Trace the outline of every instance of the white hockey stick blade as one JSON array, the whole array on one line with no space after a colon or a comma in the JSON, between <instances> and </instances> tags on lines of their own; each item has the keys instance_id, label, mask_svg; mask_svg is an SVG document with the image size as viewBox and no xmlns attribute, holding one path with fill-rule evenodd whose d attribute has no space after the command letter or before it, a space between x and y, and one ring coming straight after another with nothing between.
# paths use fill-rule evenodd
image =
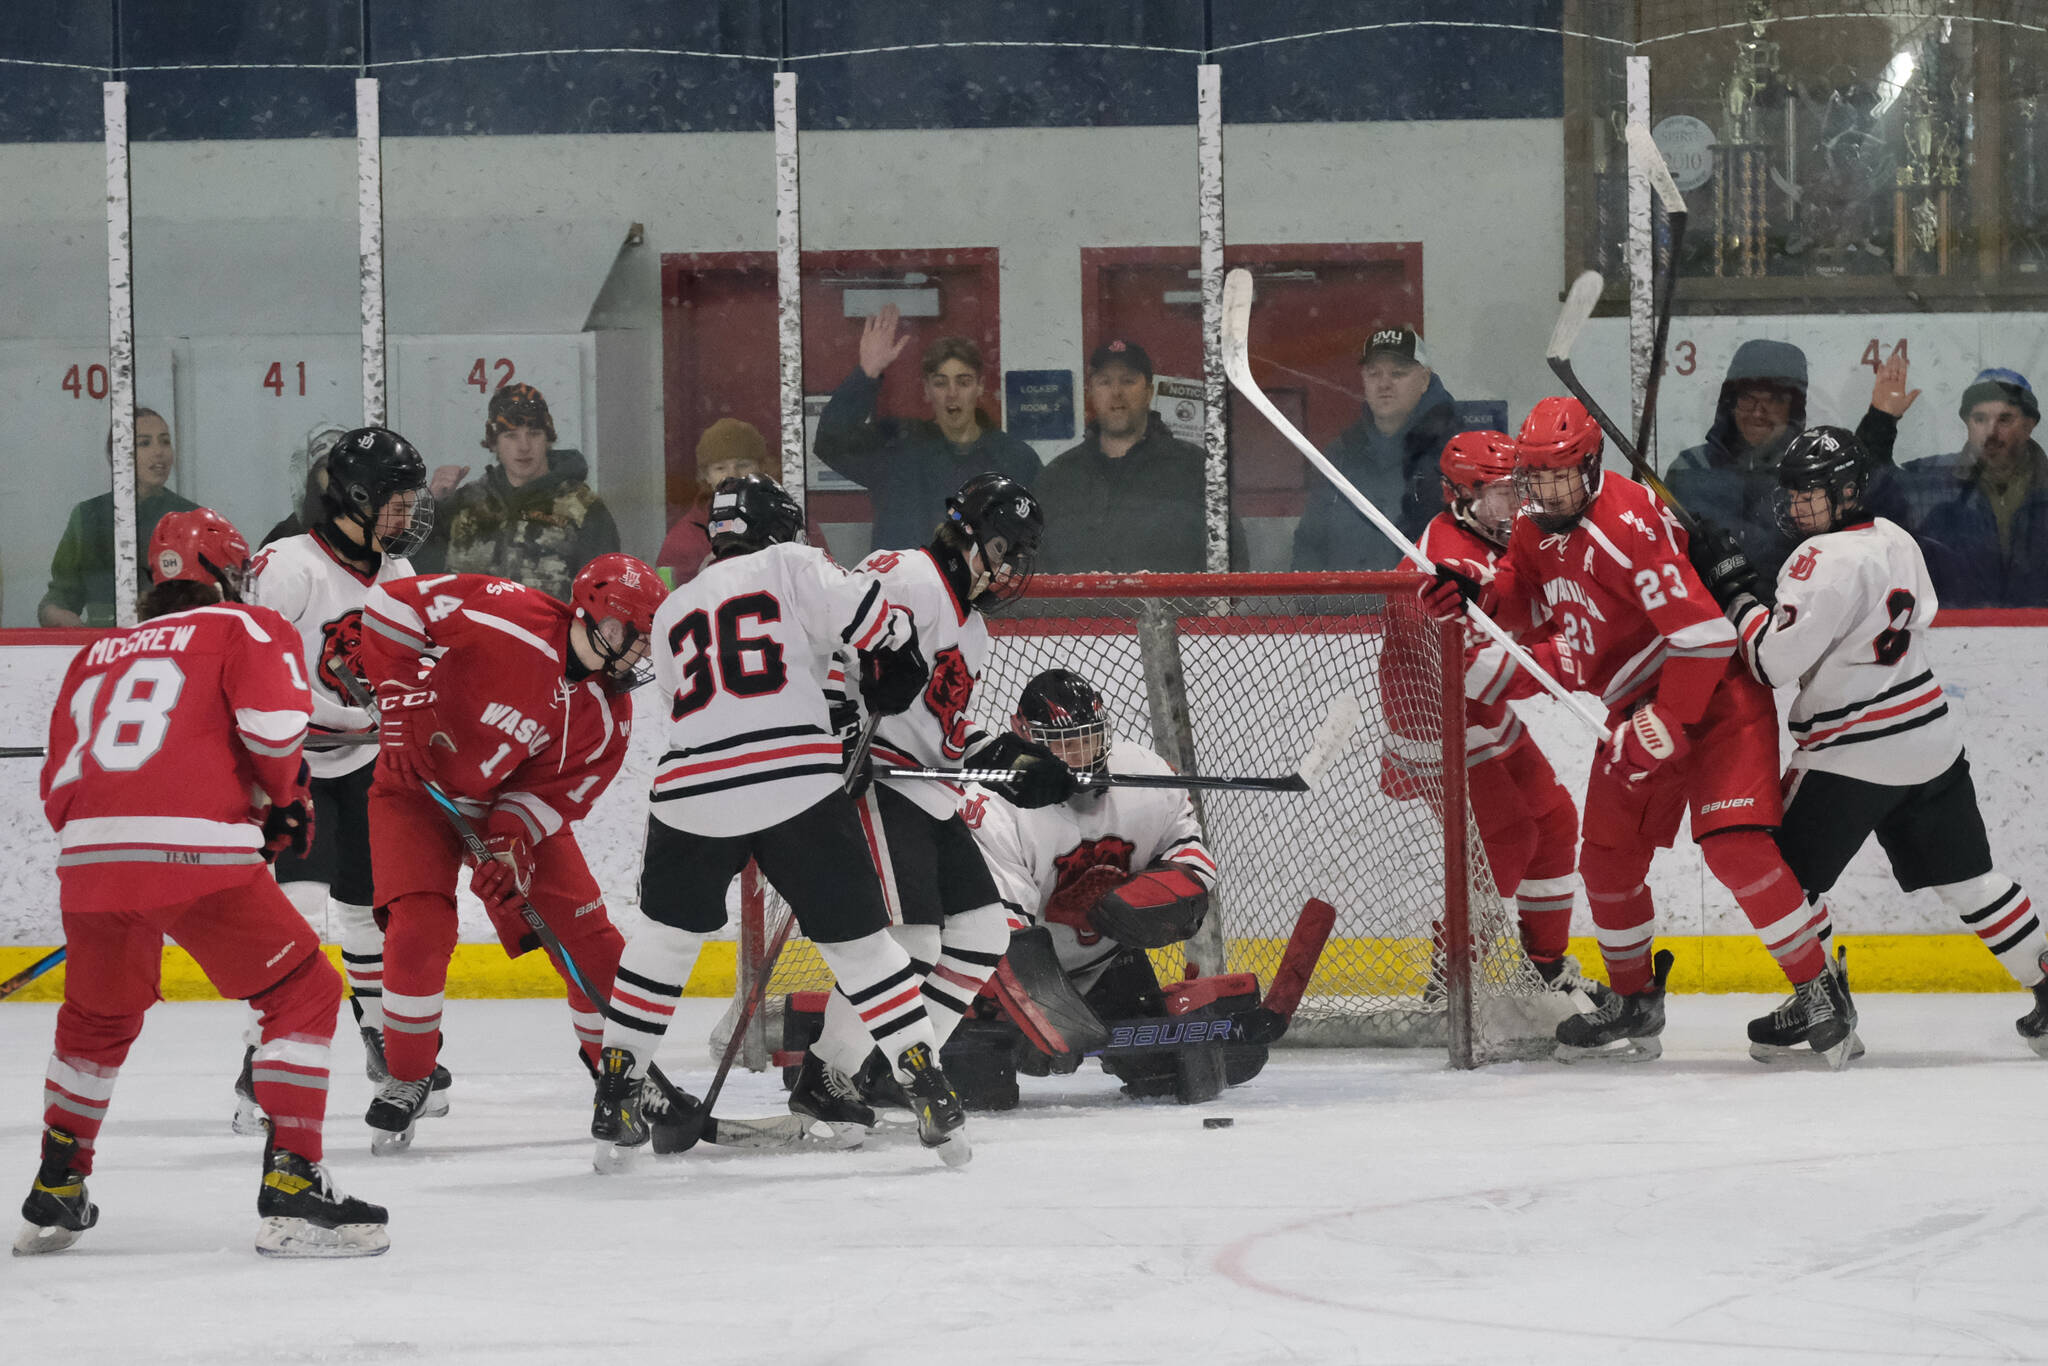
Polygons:
<instances>
[{"instance_id":1,"label":"white hockey stick blade","mask_svg":"<svg viewBox=\"0 0 2048 1366\"><path fill-rule=\"evenodd\" d=\"M1603 277L1598 272L1589 270L1579 275L1570 287L1553 330L1545 355L1550 360L1567 359L1580 333L1590 318L1604 287Z\"/></svg>"},{"instance_id":2,"label":"white hockey stick blade","mask_svg":"<svg viewBox=\"0 0 2048 1366\"><path fill-rule=\"evenodd\" d=\"M1348 692L1337 697L1312 736L1311 742L1297 769L1297 774L1311 787L1316 786L1350 747L1353 740L1365 723L1362 709L1355 695Z\"/></svg>"},{"instance_id":3,"label":"white hockey stick blade","mask_svg":"<svg viewBox=\"0 0 2048 1366\"><path fill-rule=\"evenodd\" d=\"M860 1147L865 1137L864 1131L854 1126L835 1126L822 1124L793 1113L761 1119L749 1119L713 1116L702 1141L721 1148L756 1150L845 1150Z\"/></svg>"},{"instance_id":4,"label":"white hockey stick blade","mask_svg":"<svg viewBox=\"0 0 2048 1366\"><path fill-rule=\"evenodd\" d=\"M1628 123L1625 134L1633 160L1646 169L1654 192L1668 214L1682 215L1687 213L1687 207L1649 128L1642 124Z\"/></svg>"}]
</instances>

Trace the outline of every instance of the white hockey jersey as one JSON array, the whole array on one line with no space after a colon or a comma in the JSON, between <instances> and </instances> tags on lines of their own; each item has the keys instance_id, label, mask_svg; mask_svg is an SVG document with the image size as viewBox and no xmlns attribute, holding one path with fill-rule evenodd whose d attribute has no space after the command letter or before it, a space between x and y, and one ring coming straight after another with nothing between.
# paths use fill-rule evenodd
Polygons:
<instances>
[{"instance_id":1,"label":"white hockey jersey","mask_svg":"<svg viewBox=\"0 0 2048 1366\"><path fill-rule=\"evenodd\" d=\"M1083 926L1046 918L1054 893L1098 865L1138 872L1161 862L1182 866L1206 888L1214 890L1218 867L1206 846L1185 790L1112 787L1048 807L1021 810L978 785L967 788L957 808L976 838L1003 900L1012 907L1013 925L1047 924L1061 965L1084 992L1120 947ZM1164 759L1132 741L1116 740L1111 747L1108 767L1112 773L1163 774L1173 771Z\"/></svg>"},{"instance_id":2,"label":"white hockey jersey","mask_svg":"<svg viewBox=\"0 0 2048 1366\"><path fill-rule=\"evenodd\" d=\"M1912 785L1933 778L1951 766L1963 749L1960 727L1927 660L1925 634L1939 606L1922 554L1909 534L1889 520L1878 519L1805 540L1780 572L1774 610L1752 601L1735 617L1743 656L1756 677L1768 687L1798 686L1788 725L1798 747L1791 765L1886 785Z\"/></svg>"},{"instance_id":3,"label":"white hockey jersey","mask_svg":"<svg viewBox=\"0 0 2048 1366\"><path fill-rule=\"evenodd\" d=\"M286 538L261 549L252 559L251 575L244 589L245 600L277 610L298 631L313 699L311 735L369 732L373 722L367 710L351 704L340 682L340 671L350 666L360 642L363 608L373 587L415 574L405 558L384 555L375 573L367 575L335 553L317 531ZM374 743L328 751L306 751L310 773L319 778L338 778L373 762L379 750Z\"/></svg>"},{"instance_id":4,"label":"white hockey jersey","mask_svg":"<svg viewBox=\"0 0 2048 1366\"><path fill-rule=\"evenodd\" d=\"M651 660L668 712L666 748L657 765L650 801L653 816L674 828L711 836L732 836L762 830L797 815L839 787L842 775L841 744L830 729L825 684L836 651L891 648L911 638L910 618L892 607L879 580L836 566L822 550L788 542L709 563L697 577L668 596L654 616Z\"/></svg>"},{"instance_id":5,"label":"white hockey jersey","mask_svg":"<svg viewBox=\"0 0 2048 1366\"><path fill-rule=\"evenodd\" d=\"M877 576L890 603L911 615L920 649L932 673L923 696L905 712L881 719L871 747L877 765L958 768L968 747L983 734L967 714L989 653L989 634L980 614L957 597L929 550L875 551L860 564L859 571ZM942 821L954 814L962 790L950 784L930 781L904 781L891 784L928 814Z\"/></svg>"}]
</instances>

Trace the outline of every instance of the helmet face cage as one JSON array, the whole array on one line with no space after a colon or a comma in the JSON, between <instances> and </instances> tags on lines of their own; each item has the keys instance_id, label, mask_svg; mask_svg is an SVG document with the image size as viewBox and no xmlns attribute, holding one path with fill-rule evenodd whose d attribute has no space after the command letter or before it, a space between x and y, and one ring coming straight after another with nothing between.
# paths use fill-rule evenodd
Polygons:
<instances>
[{"instance_id":1,"label":"helmet face cage","mask_svg":"<svg viewBox=\"0 0 2048 1366\"><path fill-rule=\"evenodd\" d=\"M626 554L614 552L595 558L580 571L570 593L577 616L588 624L592 646L602 659L606 675L623 691L652 681L651 634L654 616L668 589L650 567ZM640 657L627 662L639 647Z\"/></svg>"},{"instance_id":2,"label":"helmet face cage","mask_svg":"<svg viewBox=\"0 0 2048 1366\"><path fill-rule=\"evenodd\" d=\"M960 529L979 551L986 581L973 597L972 606L986 614L997 614L1022 597L1032 574L1042 535L1043 511L1033 494L1019 482L991 471L974 477L947 501L948 523Z\"/></svg>"},{"instance_id":3,"label":"helmet face cage","mask_svg":"<svg viewBox=\"0 0 2048 1366\"><path fill-rule=\"evenodd\" d=\"M1011 724L1016 732L1050 748L1074 770L1100 774L1107 772L1107 755L1113 736L1099 692L1084 677L1067 670L1053 669L1034 676L1022 693Z\"/></svg>"},{"instance_id":4,"label":"helmet face cage","mask_svg":"<svg viewBox=\"0 0 2048 1366\"><path fill-rule=\"evenodd\" d=\"M1787 447L1778 466L1779 489L1775 490L1773 505L1780 527L1795 540L1835 530L1861 511L1869 475L1869 459L1853 433L1839 427L1819 426L1800 433ZM1817 491L1826 494L1827 517L1824 526L1803 527L1793 513L1800 494Z\"/></svg>"},{"instance_id":5,"label":"helmet face cage","mask_svg":"<svg viewBox=\"0 0 2048 1366\"><path fill-rule=\"evenodd\" d=\"M354 521L384 554L406 557L423 546L434 525L434 502L426 493L427 473L423 457L404 437L384 427L359 428L344 435L328 452L329 502L336 515ZM392 504L407 492L415 495L410 501L394 508Z\"/></svg>"},{"instance_id":6,"label":"helmet face cage","mask_svg":"<svg viewBox=\"0 0 2048 1366\"><path fill-rule=\"evenodd\" d=\"M1583 492L1579 505L1569 513L1548 508L1537 492L1537 484L1544 476L1559 473L1558 467L1518 465L1513 479L1521 505L1520 512L1547 534L1558 534L1571 529L1598 495L1600 486L1600 456L1597 451L1576 466Z\"/></svg>"},{"instance_id":7,"label":"helmet face cage","mask_svg":"<svg viewBox=\"0 0 2048 1366\"><path fill-rule=\"evenodd\" d=\"M648 639L648 635L617 616L608 616L600 619L587 618L593 646L604 662L604 672L620 691L629 691L651 682L654 676L651 649L629 664L625 663L639 643Z\"/></svg>"},{"instance_id":8,"label":"helmet face cage","mask_svg":"<svg viewBox=\"0 0 2048 1366\"><path fill-rule=\"evenodd\" d=\"M397 557L408 557L425 544L435 524L435 503L423 488L392 491L377 507L372 533L381 543L383 553ZM400 502L411 494L409 503Z\"/></svg>"}]
</instances>

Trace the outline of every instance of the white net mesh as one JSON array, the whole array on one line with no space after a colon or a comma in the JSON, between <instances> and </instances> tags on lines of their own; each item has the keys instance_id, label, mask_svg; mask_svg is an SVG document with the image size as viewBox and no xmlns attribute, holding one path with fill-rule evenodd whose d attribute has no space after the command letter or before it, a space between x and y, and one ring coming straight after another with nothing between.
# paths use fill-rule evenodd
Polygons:
<instances>
[{"instance_id":1,"label":"white net mesh","mask_svg":"<svg viewBox=\"0 0 2048 1366\"><path fill-rule=\"evenodd\" d=\"M1156 749L1179 766L1210 775L1278 775L1293 772L1334 701L1348 693L1360 702L1365 724L1325 777L1308 793L1204 792L1196 795L1207 839L1221 869L1217 895L1228 971L1252 971L1268 986L1304 902L1317 896L1337 908L1336 927L1299 1008L1288 1040L1308 1044L1444 1046L1452 1040L1441 926L1447 908L1441 778L1429 776L1442 748L1442 660L1432 629L1397 626L1399 667L1385 656L1388 590L1404 594L1410 580L1386 575L1260 576L1261 598L1207 597L1201 589L1245 591L1246 579L1173 578L1174 595L1146 591L1146 576L1041 580L1018 612L992 621L993 647L972 711L986 728L1006 727L1022 686L1040 670L1059 666L1081 673L1101 690L1115 733ZM1475 832L1467 840L1473 1030L1469 1063L1523 1056L1546 1048L1560 1010L1524 954ZM789 992L828 989L831 977L807 940L792 938L770 978L767 1038L779 1039L776 1004ZM1397 745L1424 773L1425 797L1401 802L1381 791L1381 755ZM1179 980L1184 956L1175 948L1154 955L1162 980ZM761 942L772 936L781 909L772 896Z\"/></svg>"}]
</instances>

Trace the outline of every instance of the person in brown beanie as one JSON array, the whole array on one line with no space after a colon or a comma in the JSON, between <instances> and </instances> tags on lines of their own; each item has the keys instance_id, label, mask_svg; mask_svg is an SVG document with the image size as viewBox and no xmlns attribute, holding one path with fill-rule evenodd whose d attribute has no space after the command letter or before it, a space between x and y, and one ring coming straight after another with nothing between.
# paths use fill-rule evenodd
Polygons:
<instances>
[{"instance_id":1,"label":"person in brown beanie","mask_svg":"<svg viewBox=\"0 0 2048 1366\"><path fill-rule=\"evenodd\" d=\"M696 448L696 492L692 503L671 526L653 563L673 588L692 581L709 557L708 507L712 493L725 478L757 473L780 483L780 470L771 466L764 436L753 424L729 416L714 421L703 433ZM814 521L807 528L808 543L823 549L826 545Z\"/></svg>"},{"instance_id":2,"label":"person in brown beanie","mask_svg":"<svg viewBox=\"0 0 2048 1366\"><path fill-rule=\"evenodd\" d=\"M481 445L497 458L481 477L437 498L437 535L414 560L419 570L487 574L508 578L567 602L575 576L592 558L620 550L618 530L609 510L588 484L588 463L579 451L556 448L556 431L545 398L531 384L515 383L502 386L490 398Z\"/></svg>"}]
</instances>

